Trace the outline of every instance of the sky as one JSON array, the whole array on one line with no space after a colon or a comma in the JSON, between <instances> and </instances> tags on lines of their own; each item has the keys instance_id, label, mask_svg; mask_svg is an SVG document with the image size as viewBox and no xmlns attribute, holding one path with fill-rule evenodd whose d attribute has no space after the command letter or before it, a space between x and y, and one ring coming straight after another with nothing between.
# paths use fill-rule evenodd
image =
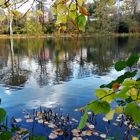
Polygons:
<instances>
[{"instance_id":1,"label":"sky","mask_svg":"<svg viewBox=\"0 0 140 140\"><path fill-rule=\"evenodd\" d=\"M30 7L33 2L33 0L28 0L28 2L22 6L19 10L20 11L23 13L25 13ZM47 7L50 7L52 3L51 1L53 0L45 0L48 1L46 4ZM95 0L85 0L88 2L93 2ZM34 3L34 5L35 5L35 4Z\"/></svg>"},{"instance_id":2,"label":"sky","mask_svg":"<svg viewBox=\"0 0 140 140\"><path fill-rule=\"evenodd\" d=\"M25 13L31 6L33 2L33 0L28 0L27 4L26 2L20 9L17 9L23 13ZM49 7L50 7L51 4L51 0L46 0L46 6ZM35 5L37 3L34 3L34 7ZM47 1L48 1L48 2L47 3Z\"/></svg>"}]
</instances>

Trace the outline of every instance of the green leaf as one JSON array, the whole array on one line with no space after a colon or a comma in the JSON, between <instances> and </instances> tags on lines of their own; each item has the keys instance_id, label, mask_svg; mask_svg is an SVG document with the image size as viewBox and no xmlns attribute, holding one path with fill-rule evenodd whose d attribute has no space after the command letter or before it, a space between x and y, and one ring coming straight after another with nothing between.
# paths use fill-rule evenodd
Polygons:
<instances>
[{"instance_id":1,"label":"green leaf","mask_svg":"<svg viewBox=\"0 0 140 140\"><path fill-rule=\"evenodd\" d=\"M72 11L75 11L76 9L76 5L77 4L73 3L70 5L70 9L68 10Z\"/></svg>"},{"instance_id":2,"label":"green leaf","mask_svg":"<svg viewBox=\"0 0 140 140\"><path fill-rule=\"evenodd\" d=\"M12 136L11 132L7 131L5 131L1 133L0 136L0 140L10 140L10 139Z\"/></svg>"},{"instance_id":3,"label":"green leaf","mask_svg":"<svg viewBox=\"0 0 140 140\"><path fill-rule=\"evenodd\" d=\"M119 84L123 82L126 78L131 78L135 76L137 72L137 70L130 72L126 72L122 75L117 78L117 79L106 85L101 85L100 88L106 88L104 87L111 88L113 87L111 86L115 83L119 83Z\"/></svg>"},{"instance_id":4,"label":"green leaf","mask_svg":"<svg viewBox=\"0 0 140 140\"><path fill-rule=\"evenodd\" d=\"M114 116L115 112L115 110L110 110L110 112L105 115L105 118L108 120L112 120Z\"/></svg>"},{"instance_id":5,"label":"green leaf","mask_svg":"<svg viewBox=\"0 0 140 140\"><path fill-rule=\"evenodd\" d=\"M96 92L96 96L101 99L101 100L106 101L110 103L111 102L115 99L115 95L113 91L111 90L97 89Z\"/></svg>"},{"instance_id":6,"label":"green leaf","mask_svg":"<svg viewBox=\"0 0 140 140\"><path fill-rule=\"evenodd\" d=\"M69 13L69 17L73 19L71 20L74 20L75 22L76 16L76 11L70 11Z\"/></svg>"},{"instance_id":7,"label":"green leaf","mask_svg":"<svg viewBox=\"0 0 140 140\"><path fill-rule=\"evenodd\" d=\"M133 118L131 119L133 119L135 123L140 123L140 108L137 104L133 103L129 103L126 107L125 109L125 113L131 117Z\"/></svg>"},{"instance_id":8,"label":"green leaf","mask_svg":"<svg viewBox=\"0 0 140 140\"><path fill-rule=\"evenodd\" d=\"M62 23L64 23L64 25L67 21L67 17L64 13L64 15L61 15L57 16L56 26L57 25L58 25Z\"/></svg>"},{"instance_id":9,"label":"green leaf","mask_svg":"<svg viewBox=\"0 0 140 140\"><path fill-rule=\"evenodd\" d=\"M131 67L138 62L139 58L140 57L136 54L132 54L128 59L126 63L127 65L127 66Z\"/></svg>"},{"instance_id":10,"label":"green leaf","mask_svg":"<svg viewBox=\"0 0 140 140\"><path fill-rule=\"evenodd\" d=\"M115 63L115 68L118 72L119 71L123 70L126 66L126 62L124 61L119 61Z\"/></svg>"},{"instance_id":11,"label":"green leaf","mask_svg":"<svg viewBox=\"0 0 140 140\"><path fill-rule=\"evenodd\" d=\"M107 91L103 89L97 89L95 93L98 98L100 98L104 97L107 93Z\"/></svg>"},{"instance_id":12,"label":"green leaf","mask_svg":"<svg viewBox=\"0 0 140 140\"><path fill-rule=\"evenodd\" d=\"M134 86L136 83L136 81L131 79L129 79L125 80L122 84L122 86L128 86L126 87Z\"/></svg>"},{"instance_id":13,"label":"green leaf","mask_svg":"<svg viewBox=\"0 0 140 140\"><path fill-rule=\"evenodd\" d=\"M83 129L85 127L88 117L88 115L86 111L83 116L82 116L78 127L79 129Z\"/></svg>"},{"instance_id":14,"label":"green leaf","mask_svg":"<svg viewBox=\"0 0 140 140\"><path fill-rule=\"evenodd\" d=\"M0 108L0 123L3 122L6 116L6 111L2 108Z\"/></svg>"},{"instance_id":15,"label":"green leaf","mask_svg":"<svg viewBox=\"0 0 140 140\"><path fill-rule=\"evenodd\" d=\"M83 31L84 32L85 32L86 18L84 15L79 15L76 20L78 25L79 30Z\"/></svg>"},{"instance_id":16,"label":"green leaf","mask_svg":"<svg viewBox=\"0 0 140 140\"><path fill-rule=\"evenodd\" d=\"M98 100L94 101L87 105L87 109L90 110L92 110L95 114L99 114L102 113L107 114L110 110L110 106L108 102L104 101L96 101Z\"/></svg>"},{"instance_id":17,"label":"green leaf","mask_svg":"<svg viewBox=\"0 0 140 140\"><path fill-rule=\"evenodd\" d=\"M127 94L126 96L126 94L130 88L129 87L125 87L122 89L121 90L117 95L116 93L116 98L120 98L125 99L129 97Z\"/></svg>"}]
</instances>

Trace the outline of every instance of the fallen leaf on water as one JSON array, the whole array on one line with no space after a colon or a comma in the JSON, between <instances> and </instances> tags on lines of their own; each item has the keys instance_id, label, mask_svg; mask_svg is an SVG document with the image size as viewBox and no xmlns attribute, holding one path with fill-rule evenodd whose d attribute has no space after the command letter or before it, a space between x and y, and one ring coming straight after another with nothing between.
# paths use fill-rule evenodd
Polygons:
<instances>
[{"instance_id":1,"label":"fallen leaf on water","mask_svg":"<svg viewBox=\"0 0 140 140\"><path fill-rule=\"evenodd\" d=\"M53 131L54 134L59 135L63 135L64 133L61 129L57 129Z\"/></svg>"},{"instance_id":2,"label":"fallen leaf on water","mask_svg":"<svg viewBox=\"0 0 140 140\"><path fill-rule=\"evenodd\" d=\"M47 126L50 128L55 128L56 126L56 125L51 123Z\"/></svg>"},{"instance_id":3,"label":"fallen leaf on water","mask_svg":"<svg viewBox=\"0 0 140 140\"><path fill-rule=\"evenodd\" d=\"M25 115L24 118L27 119L31 117L29 115Z\"/></svg>"},{"instance_id":4,"label":"fallen leaf on water","mask_svg":"<svg viewBox=\"0 0 140 140\"><path fill-rule=\"evenodd\" d=\"M15 120L17 123L22 121L22 119L20 118L16 118Z\"/></svg>"},{"instance_id":5,"label":"fallen leaf on water","mask_svg":"<svg viewBox=\"0 0 140 140\"><path fill-rule=\"evenodd\" d=\"M94 132L94 135L99 136L99 133L98 132Z\"/></svg>"},{"instance_id":6,"label":"fallen leaf on water","mask_svg":"<svg viewBox=\"0 0 140 140\"><path fill-rule=\"evenodd\" d=\"M108 119L105 117L103 117L103 121L108 122Z\"/></svg>"},{"instance_id":7,"label":"fallen leaf on water","mask_svg":"<svg viewBox=\"0 0 140 140\"><path fill-rule=\"evenodd\" d=\"M106 138L106 134L100 134L101 139L102 138Z\"/></svg>"},{"instance_id":8,"label":"fallen leaf on water","mask_svg":"<svg viewBox=\"0 0 140 140\"><path fill-rule=\"evenodd\" d=\"M82 137L73 137L73 139L71 140L83 140Z\"/></svg>"},{"instance_id":9,"label":"fallen leaf on water","mask_svg":"<svg viewBox=\"0 0 140 140\"><path fill-rule=\"evenodd\" d=\"M25 121L28 123L34 122L33 121L33 119L30 118Z\"/></svg>"},{"instance_id":10,"label":"fallen leaf on water","mask_svg":"<svg viewBox=\"0 0 140 140\"><path fill-rule=\"evenodd\" d=\"M41 119L37 121L39 122L37 123L43 123L43 119Z\"/></svg>"},{"instance_id":11,"label":"fallen leaf on water","mask_svg":"<svg viewBox=\"0 0 140 140\"><path fill-rule=\"evenodd\" d=\"M53 133L50 133L49 138L50 139L56 139L57 137L57 135Z\"/></svg>"},{"instance_id":12,"label":"fallen leaf on water","mask_svg":"<svg viewBox=\"0 0 140 140\"><path fill-rule=\"evenodd\" d=\"M96 127L93 125L89 125L88 128L93 129Z\"/></svg>"}]
</instances>

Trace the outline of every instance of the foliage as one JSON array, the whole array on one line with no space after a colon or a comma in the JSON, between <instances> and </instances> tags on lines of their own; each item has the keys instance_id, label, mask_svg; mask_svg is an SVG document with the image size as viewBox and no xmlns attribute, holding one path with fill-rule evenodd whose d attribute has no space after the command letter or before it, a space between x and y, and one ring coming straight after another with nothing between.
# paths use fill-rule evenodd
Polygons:
<instances>
[{"instance_id":1,"label":"foliage","mask_svg":"<svg viewBox=\"0 0 140 140\"><path fill-rule=\"evenodd\" d=\"M31 35L38 35L42 33L42 27L40 23L39 22L35 22L31 20L27 21L26 20L25 26L23 30L23 32L28 34Z\"/></svg>"},{"instance_id":2,"label":"foliage","mask_svg":"<svg viewBox=\"0 0 140 140\"><path fill-rule=\"evenodd\" d=\"M59 31L63 32L67 30L69 24L66 24L69 22L76 27L76 31L81 31L85 32L86 18L86 16L89 16L89 12L88 11L84 5L84 0L76 0L72 1L68 0L58 0L60 1L56 1L53 6L53 12L55 13L56 17L56 26L58 27Z\"/></svg>"},{"instance_id":3,"label":"foliage","mask_svg":"<svg viewBox=\"0 0 140 140\"><path fill-rule=\"evenodd\" d=\"M97 99L92 101L93 102L88 103L86 107L85 106L86 113L88 110L92 110L95 115L102 113L105 114L106 119L108 120L112 120L115 113L120 114L120 113L124 113L125 115L130 117L134 122L135 124L139 124L140 122L140 116L139 118L140 110L139 104L140 102L140 81L139 77L137 80L134 78L133 77L137 74L137 70L133 69L133 66L136 65L139 59L139 57L137 54L133 54L126 60L121 60L117 62L116 61L115 68L118 72L119 71L128 69L129 71L120 76L115 80L106 85L102 85L101 88L96 90L96 95ZM80 122L79 127L80 129L84 128L85 125L83 125L87 123L84 121L88 119L87 115L83 115ZM114 102L117 101L118 106L112 109L110 103Z\"/></svg>"},{"instance_id":4,"label":"foliage","mask_svg":"<svg viewBox=\"0 0 140 140\"><path fill-rule=\"evenodd\" d=\"M3 122L6 115L6 111L2 108L0 108L0 123Z\"/></svg>"}]
</instances>

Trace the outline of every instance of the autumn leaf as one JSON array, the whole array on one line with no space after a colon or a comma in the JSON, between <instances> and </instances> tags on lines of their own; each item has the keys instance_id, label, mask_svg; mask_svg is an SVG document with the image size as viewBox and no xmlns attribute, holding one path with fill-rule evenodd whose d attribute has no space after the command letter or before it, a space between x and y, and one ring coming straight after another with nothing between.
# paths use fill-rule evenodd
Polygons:
<instances>
[{"instance_id":1,"label":"autumn leaf","mask_svg":"<svg viewBox=\"0 0 140 140\"><path fill-rule=\"evenodd\" d=\"M115 82L112 86L112 89L115 91L119 89L120 85L120 84L116 82L116 84Z\"/></svg>"},{"instance_id":2,"label":"autumn leaf","mask_svg":"<svg viewBox=\"0 0 140 140\"><path fill-rule=\"evenodd\" d=\"M79 12L84 15L86 16L90 16L90 15L85 7L79 7Z\"/></svg>"}]
</instances>

